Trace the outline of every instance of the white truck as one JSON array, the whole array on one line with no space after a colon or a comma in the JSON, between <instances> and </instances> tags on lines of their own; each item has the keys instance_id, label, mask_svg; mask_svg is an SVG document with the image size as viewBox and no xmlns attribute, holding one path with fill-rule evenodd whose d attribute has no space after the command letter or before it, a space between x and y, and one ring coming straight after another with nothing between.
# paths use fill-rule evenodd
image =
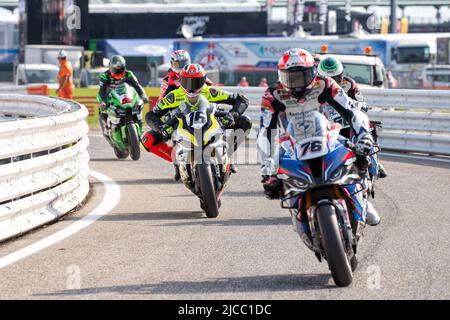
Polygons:
<instances>
[{"instance_id":1,"label":"white truck","mask_svg":"<svg viewBox=\"0 0 450 320\"><path fill-rule=\"evenodd\" d=\"M385 88L389 87L385 68L380 58L376 56L367 55L325 54L328 56L334 57L342 63L344 67L344 73L353 78L360 88L370 88L368 87Z\"/></svg>"},{"instance_id":2,"label":"white truck","mask_svg":"<svg viewBox=\"0 0 450 320\"><path fill-rule=\"evenodd\" d=\"M77 83L80 76L80 73L82 62L84 55L84 48L77 46L35 45L27 45L25 48L25 63L17 65L14 77L14 81L15 85L42 84L48 84L50 88L57 87L57 74L59 69L57 57L59 52L64 49L67 52L68 58L72 65L74 73L74 82Z\"/></svg>"},{"instance_id":3,"label":"white truck","mask_svg":"<svg viewBox=\"0 0 450 320\"><path fill-rule=\"evenodd\" d=\"M19 64L16 71L15 82L14 84L18 86L22 85L39 84L47 84L49 88L55 89L58 88L57 78L59 69L56 65L50 64Z\"/></svg>"}]
</instances>

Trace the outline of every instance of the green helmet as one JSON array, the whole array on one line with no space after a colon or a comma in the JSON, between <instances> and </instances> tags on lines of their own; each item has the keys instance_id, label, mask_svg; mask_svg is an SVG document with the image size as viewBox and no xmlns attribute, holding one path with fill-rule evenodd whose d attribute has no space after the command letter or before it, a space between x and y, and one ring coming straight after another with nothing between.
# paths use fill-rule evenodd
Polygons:
<instances>
[{"instance_id":1,"label":"green helmet","mask_svg":"<svg viewBox=\"0 0 450 320\"><path fill-rule=\"evenodd\" d=\"M110 58L109 69L111 73L111 75L115 78L123 78L125 75L126 66L126 62L124 58L120 55L116 55Z\"/></svg>"},{"instance_id":2,"label":"green helmet","mask_svg":"<svg viewBox=\"0 0 450 320\"><path fill-rule=\"evenodd\" d=\"M342 78L344 69L342 64L340 61L333 57L326 56L324 57L323 57L318 67L318 72L319 76L324 77L330 77L334 78L339 84L342 80Z\"/></svg>"}]
</instances>

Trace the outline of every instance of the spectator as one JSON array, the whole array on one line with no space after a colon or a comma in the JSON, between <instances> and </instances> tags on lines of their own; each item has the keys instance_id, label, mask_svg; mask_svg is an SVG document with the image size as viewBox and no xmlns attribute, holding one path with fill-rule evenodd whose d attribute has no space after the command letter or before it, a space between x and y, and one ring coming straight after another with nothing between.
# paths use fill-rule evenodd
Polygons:
<instances>
[{"instance_id":1,"label":"spectator","mask_svg":"<svg viewBox=\"0 0 450 320\"><path fill-rule=\"evenodd\" d=\"M60 66L60 70L58 76L58 81L59 87L56 92L59 97L72 100L74 91L73 80L73 71L71 63L68 60L66 51L62 50L58 55L58 59Z\"/></svg>"},{"instance_id":2,"label":"spectator","mask_svg":"<svg viewBox=\"0 0 450 320\"><path fill-rule=\"evenodd\" d=\"M242 77L238 85L240 87L248 87L250 86L248 81L247 81L246 77Z\"/></svg>"},{"instance_id":3,"label":"spectator","mask_svg":"<svg viewBox=\"0 0 450 320\"><path fill-rule=\"evenodd\" d=\"M393 75L391 71L388 71L386 74L386 76L388 80L388 87L391 88L397 88L398 86L398 82L394 76Z\"/></svg>"},{"instance_id":4,"label":"spectator","mask_svg":"<svg viewBox=\"0 0 450 320\"><path fill-rule=\"evenodd\" d=\"M268 82L267 84L267 80L266 78L262 78L259 84L259 87L267 87L265 88L269 87Z\"/></svg>"}]
</instances>

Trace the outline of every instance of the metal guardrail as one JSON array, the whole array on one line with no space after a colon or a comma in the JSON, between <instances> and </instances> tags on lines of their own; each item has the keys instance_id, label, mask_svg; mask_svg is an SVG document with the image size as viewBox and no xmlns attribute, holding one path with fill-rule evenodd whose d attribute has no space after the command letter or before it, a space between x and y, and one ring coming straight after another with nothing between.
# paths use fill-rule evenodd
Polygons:
<instances>
[{"instance_id":1,"label":"metal guardrail","mask_svg":"<svg viewBox=\"0 0 450 320\"><path fill-rule=\"evenodd\" d=\"M363 98L372 109L369 113L370 120L380 120L384 122L380 137L382 149L406 152L416 152L439 155L450 155L450 91L430 90L370 89L362 89ZM253 87L249 88L241 87L226 87L222 89L232 92L238 92L246 95L250 101L250 106L247 113L255 122L259 121L261 97L266 88Z\"/></svg>"},{"instance_id":2,"label":"metal guardrail","mask_svg":"<svg viewBox=\"0 0 450 320\"><path fill-rule=\"evenodd\" d=\"M87 134L89 129L85 120L88 114L87 108L74 102L43 97L20 95L0 95L0 115L12 113L26 117L0 123L0 194L0 241L16 236L57 219L67 213L81 203L87 195L89 190L88 175L88 168L89 156L87 150L89 142Z\"/></svg>"}]
</instances>

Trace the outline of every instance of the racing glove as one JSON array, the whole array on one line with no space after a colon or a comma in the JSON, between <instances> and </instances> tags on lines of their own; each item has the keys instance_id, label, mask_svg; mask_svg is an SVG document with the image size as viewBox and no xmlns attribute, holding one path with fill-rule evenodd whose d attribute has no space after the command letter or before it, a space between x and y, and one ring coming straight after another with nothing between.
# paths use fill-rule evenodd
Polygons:
<instances>
[{"instance_id":1,"label":"racing glove","mask_svg":"<svg viewBox=\"0 0 450 320\"><path fill-rule=\"evenodd\" d=\"M143 96L145 97L142 97L142 99L144 103L145 104L149 103L149 98L147 96Z\"/></svg>"},{"instance_id":2,"label":"racing glove","mask_svg":"<svg viewBox=\"0 0 450 320\"><path fill-rule=\"evenodd\" d=\"M369 134L365 134L361 136L360 136L354 146L356 154L366 156L370 155L370 152L371 154L374 143L373 137Z\"/></svg>"},{"instance_id":3,"label":"racing glove","mask_svg":"<svg viewBox=\"0 0 450 320\"><path fill-rule=\"evenodd\" d=\"M162 136L164 141L169 141L174 131L174 128L172 126L165 124L161 127L160 134L161 132Z\"/></svg>"},{"instance_id":4,"label":"racing glove","mask_svg":"<svg viewBox=\"0 0 450 320\"><path fill-rule=\"evenodd\" d=\"M228 128L232 127L235 123L235 117L234 119L233 115L229 114L230 115L227 115L220 117L221 124L226 128Z\"/></svg>"},{"instance_id":5,"label":"racing glove","mask_svg":"<svg viewBox=\"0 0 450 320\"><path fill-rule=\"evenodd\" d=\"M106 109L106 103L105 102L101 102L99 106L100 111L105 111Z\"/></svg>"}]
</instances>

